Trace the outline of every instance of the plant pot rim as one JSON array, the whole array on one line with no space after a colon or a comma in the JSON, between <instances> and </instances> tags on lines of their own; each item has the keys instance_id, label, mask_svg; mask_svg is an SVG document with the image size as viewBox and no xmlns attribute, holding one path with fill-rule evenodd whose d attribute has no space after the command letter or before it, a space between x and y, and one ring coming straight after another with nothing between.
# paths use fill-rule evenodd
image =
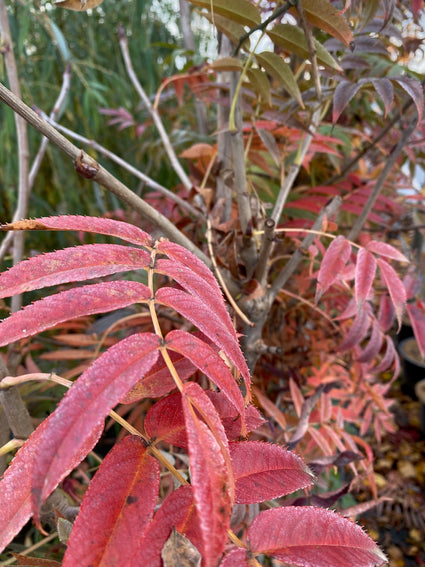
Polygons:
<instances>
[{"instance_id":1,"label":"plant pot rim","mask_svg":"<svg viewBox=\"0 0 425 567\"><path fill-rule=\"evenodd\" d=\"M405 352L405 348L407 344L412 342L416 342L416 338L412 336L405 339L401 341L398 347L399 352L401 357L411 363L423 368L425 368L425 360L421 359L414 358Z\"/></svg>"},{"instance_id":2,"label":"plant pot rim","mask_svg":"<svg viewBox=\"0 0 425 567\"><path fill-rule=\"evenodd\" d=\"M415 387L415 391L416 395L421 403L425 405L425 379L423 379L416 383Z\"/></svg>"}]
</instances>

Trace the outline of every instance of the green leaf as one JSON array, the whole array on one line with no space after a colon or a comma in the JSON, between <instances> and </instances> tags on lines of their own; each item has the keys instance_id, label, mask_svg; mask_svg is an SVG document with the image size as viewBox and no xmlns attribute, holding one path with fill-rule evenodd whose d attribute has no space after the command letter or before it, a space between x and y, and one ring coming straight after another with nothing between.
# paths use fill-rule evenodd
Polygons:
<instances>
[{"instance_id":1,"label":"green leaf","mask_svg":"<svg viewBox=\"0 0 425 567\"><path fill-rule=\"evenodd\" d=\"M254 27L262 22L259 10L247 0L188 0L193 4L202 8L206 8L213 16L217 14L237 23L244 25L242 26Z\"/></svg>"},{"instance_id":2,"label":"green leaf","mask_svg":"<svg viewBox=\"0 0 425 567\"><path fill-rule=\"evenodd\" d=\"M237 45L241 37L245 35L245 28L240 24L225 17L218 14L205 13L201 14L211 23L215 25L217 29L223 33L231 40L233 44ZM248 50L250 45L249 39L247 39L243 42L242 47Z\"/></svg>"},{"instance_id":3,"label":"green leaf","mask_svg":"<svg viewBox=\"0 0 425 567\"><path fill-rule=\"evenodd\" d=\"M294 76L289 66L283 60L280 56L272 52L263 52L255 55L259 64L276 80L280 83L283 87L298 103L304 109L304 104L297 84Z\"/></svg>"},{"instance_id":4,"label":"green leaf","mask_svg":"<svg viewBox=\"0 0 425 567\"><path fill-rule=\"evenodd\" d=\"M309 58L309 51L307 41L303 30L297 26L289 24L278 24L267 32L272 41L277 45L304 59ZM319 64L328 67L342 73L342 69L336 61L330 54L317 40L313 38L315 48Z\"/></svg>"},{"instance_id":5,"label":"green leaf","mask_svg":"<svg viewBox=\"0 0 425 567\"><path fill-rule=\"evenodd\" d=\"M262 97L261 98L262 102L270 106L271 106L271 97L270 84L268 78L266 74L263 70L259 69L247 69L247 77L252 88L256 93L258 98Z\"/></svg>"},{"instance_id":6,"label":"green leaf","mask_svg":"<svg viewBox=\"0 0 425 567\"><path fill-rule=\"evenodd\" d=\"M338 39L348 46L353 40L353 35L347 22L347 21L328 0L303 0L303 7L307 18L310 23L320 29L325 31L334 37Z\"/></svg>"},{"instance_id":7,"label":"green leaf","mask_svg":"<svg viewBox=\"0 0 425 567\"><path fill-rule=\"evenodd\" d=\"M223 57L214 61L209 67L217 71L242 71L243 67L242 62L238 58L227 56L228 57Z\"/></svg>"},{"instance_id":8,"label":"green leaf","mask_svg":"<svg viewBox=\"0 0 425 567\"><path fill-rule=\"evenodd\" d=\"M51 19L50 24L59 50L65 62L69 62L71 59L71 54L69 50L68 45L65 38L60 29Z\"/></svg>"}]
</instances>

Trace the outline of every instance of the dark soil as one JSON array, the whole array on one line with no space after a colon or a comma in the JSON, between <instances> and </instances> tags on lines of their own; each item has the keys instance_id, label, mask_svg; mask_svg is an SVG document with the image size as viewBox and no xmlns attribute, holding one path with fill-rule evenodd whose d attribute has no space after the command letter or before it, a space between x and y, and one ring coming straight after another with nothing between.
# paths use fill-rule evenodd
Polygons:
<instances>
[{"instance_id":1,"label":"dark soil","mask_svg":"<svg viewBox=\"0 0 425 567\"><path fill-rule=\"evenodd\" d=\"M361 517L360 521L379 544L389 558L391 567L425 567L425 437L420 430L419 411L419 402L403 394L397 383L391 393L395 403L393 409L399 428L397 432L386 437L379 446L371 441L376 456L375 469L379 496L385 496L390 499Z\"/></svg>"}]
</instances>

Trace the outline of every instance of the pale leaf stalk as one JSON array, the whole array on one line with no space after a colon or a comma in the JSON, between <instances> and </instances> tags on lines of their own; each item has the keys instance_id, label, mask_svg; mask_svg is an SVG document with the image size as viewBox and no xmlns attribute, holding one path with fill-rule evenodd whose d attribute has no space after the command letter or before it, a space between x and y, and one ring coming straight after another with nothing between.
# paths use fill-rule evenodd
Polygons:
<instances>
[{"instance_id":1,"label":"pale leaf stalk","mask_svg":"<svg viewBox=\"0 0 425 567\"><path fill-rule=\"evenodd\" d=\"M210 220L208 218L207 223L206 239L207 238L208 249L210 256L211 261L216 277L220 284L227 299L234 310L244 323L250 326L255 325L239 307L233 297L229 291L225 281L219 269L216 261L214 252L212 244L212 229Z\"/></svg>"},{"instance_id":2,"label":"pale leaf stalk","mask_svg":"<svg viewBox=\"0 0 425 567\"><path fill-rule=\"evenodd\" d=\"M0 99L9 106L35 128L43 134L63 152L72 158L74 162L90 169L94 174L92 178L131 207L134 211L155 224L167 237L191 251L208 266L211 265L208 257L170 221L163 215L138 196L93 159L72 143L25 104L0 82Z\"/></svg>"},{"instance_id":3,"label":"pale leaf stalk","mask_svg":"<svg viewBox=\"0 0 425 567\"><path fill-rule=\"evenodd\" d=\"M12 439L2 446L0 448L0 456L2 457L5 455L18 449L24 444L25 440L21 439Z\"/></svg>"},{"instance_id":4,"label":"pale leaf stalk","mask_svg":"<svg viewBox=\"0 0 425 567\"><path fill-rule=\"evenodd\" d=\"M123 159L94 140L89 139L59 124L42 112L38 112L42 117L57 130L62 132L69 137L92 148L129 172L148 186L170 199L198 219L202 219L202 214L189 203L136 168Z\"/></svg>"},{"instance_id":5,"label":"pale leaf stalk","mask_svg":"<svg viewBox=\"0 0 425 567\"><path fill-rule=\"evenodd\" d=\"M117 422L131 434L137 436L143 440L151 453L170 471L181 484L189 484L182 476L161 453L158 449L151 445L150 440L113 410L111 410L108 415ZM73 385L73 382L54 373L30 373L18 377L8 376L3 379L0 383L0 389L6 389L13 385L19 385L31 381L48 381L56 383L69 388Z\"/></svg>"},{"instance_id":6,"label":"pale leaf stalk","mask_svg":"<svg viewBox=\"0 0 425 567\"><path fill-rule=\"evenodd\" d=\"M164 337L160 326L155 306L154 271L150 266L148 272L148 286L151 292L151 298L148 302L148 305L152 321L156 335L163 341ZM176 385L181 393L183 390L183 384L177 372L166 348L167 347L160 347L159 349L169 371ZM156 250L151 250L151 266L155 266Z\"/></svg>"},{"instance_id":7,"label":"pale leaf stalk","mask_svg":"<svg viewBox=\"0 0 425 567\"><path fill-rule=\"evenodd\" d=\"M322 92L315 48L310 27L305 16L301 0L297 1L297 8L305 34L309 50L309 55L311 62L311 71L318 101L318 105L313 113L309 127L309 133L301 140L295 160L291 165L288 174L279 192L271 217L277 225L290 192L301 168L303 162L307 154L321 119L322 111Z\"/></svg>"},{"instance_id":8,"label":"pale leaf stalk","mask_svg":"<svg viewBox=\"0 0 425 567\"><path fill-rule=\"evenodd\" d=\"M19 178L18 187L18 202L15 214L17 218L24 218L27 216L29 195L29 151L27 125L26 121L20 116L16 114L14 115L17 135L17 147ZM0 0L0 33L6 72L11 90L16 96L20 98L21 94L17 67L15 58L8 17L6 4L4 0ZM13 237L14 241L13 252L13 265L17 264L22 260L24 253L24 239L25 237L23 233L16 233ZM18 311L22 305L22 295L12 296L11 305L12 312Z\"/></svg>"},{"instance_id":9,"label":"pale leaf stalk","mask_svg":"<svg viewBox=\"0 0 425 567\"><path fill-rule=\"evenodd\" d=\"M41 547L54 540L58 537L58 532L54 530L54 532L43 538L39 541L33 545L21 551L19 555L25 555L25 556L29 555ZM17 558L13 557L6 561L2 562L2 567L7 567L5 566L13 565L17 560Z\"/></svg>"},{"instance_id":10,"label":"pale leaf stalk","mask_svg":"<svg viewBox=\"0 0 425 567\"><path fill-rule=\"evenodd\" d=\"M191 190L192 183L181 165L176 155L168 135L164 127L158 111L152 105L135 73L131 60L129 52L127 39L124 30L120 27L119 34L119 42L124 61L125 67L128 75L136 91L146 107L154 122L160 136L163 145L172 166L175 172L186 189Z\"/></svg>"},{"instance_id":11,"label":"pale leaf stalk","mask_svg":"<svg viewBox=\"0 0 425 567\"><path fill-rule=\"evenodd\" d=\"M71 75L69 66L67 65L63 75L62 86L58 97L50 114L49 119L54 119L59 113L64 103L70 87L70 81ZM39 149L33 161L29 174L28 180L29 192L31 190L45 154L49 140L45 137L43 137L40 144ZM0 263L3 260L10 246L10 244L14 236L14 232L8 232L4 238L0 246ZM19 214L19 206L13 215L12 222L14 222L22 218Z\"/></svg>"}]
</instances>

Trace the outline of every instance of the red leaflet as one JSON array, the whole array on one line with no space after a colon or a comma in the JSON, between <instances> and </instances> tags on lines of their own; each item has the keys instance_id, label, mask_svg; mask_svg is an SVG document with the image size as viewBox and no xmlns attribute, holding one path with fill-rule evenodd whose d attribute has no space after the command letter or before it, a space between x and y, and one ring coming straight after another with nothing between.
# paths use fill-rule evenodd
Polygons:
<instances>
[{"instance_id":1,"label":"red leaflet","mask_svg":"<svg viewBox=\"0 0 425 567\"><path fill-rule=\"evenodd\" d=\"M137 555L134 556L134 560L124 567L138 567L142 566L151 567L162 567L161 551L171 532L174 527L179 533L184 534L201 553L203 549L202 539L200 538L199 519L197 514L193 497L193 490L191 486L182 486L167 497L160 507L145 533L143 538L139 539Z\"/></svg>"},{"instance_id":2,"label":"red leaflet","mask_svg":"<svg viewBox=\"0 0 425 567\"><path fill-rule=\"evenodd\" d=\"M145 268L149 265L150 255L144 250L124 246L108 244L97 244L74 247L37 256L22 262L0 275L0 297L6 297L32 290L69 282L82 281L120 272Z\"/></svg>"},{"instance_id":3,"label":"red leaflet","mask_svg":"<svg viewBox=\"0 0 425 567\"><path fill-rule=\"evenodd\" d=\"M210 306L212 310L216 312L222 322L236 338L236 334L231 319L225 305L221 291L215 279L212 274L204 264L197 258L186 250L170 242L160 242L158 246L162 251L165 247L168 255L173 259L158 259L155 266L155 270L171 277L177 282L187 291L198 297ZM186 263L181 262L182 255ZM179 252L178 256L175 251Z\"/></svg>"},{"instance_id":4,"label":"red leaflet","mask_svg":"<svg viewBox=\"0 0 425 567\"><path fill-rule=\"evenodd\" d=\"M408 301L412 299L421 292L422 283L419 277L410 275L412 274L408 274L403 278L403 283L405 287L407 300Z\"/></svg>"},{"instance_id":5,"label":"red leaflet","mask_svg":"<svg viewBox=\"0 0 425 567\"><path fill-rule=\"evenodd\" d=\"M362 353L357 358L357 362L371 362L379 352L382 346L384 337L382 331L379 326L378 322L374 318L373 323L372 332L368 343L366 347Z\"/></svg>"},{"instance_id":6,"label":"red leaflet","mask_svg":"<svg viewBox=\"0 0 425 567\"><path fill-rule=\"evenodd\" d=\"M13 314L0 323L0 347L19 339L33 335L60 323L80 316L106 312L125 307L149 298L151 293L148 287L141 283L129 281L119 281L115 282L107 282L79 287L50 296L36 302Z\"/></svg>"},{"instance_id":7,"label":"red leaflet","mask_svg":"<svg viewBox=\"0 0 425 567\"><path fill-rule=\"evenodd\" d=\"M349 331L341 344L339 345L338 350L342 352L352 349L354 346L358 345L365 336L370 326L371 321L368 309L361 309L357 315Z\"/></svg>"},{"instance_id":8,"label":"red leaflet","mask_svg":"<svg viewBox=\"0 0 425 567\"><path fill-rule=\"evenodd\" d=\"M394 247L386 243L378 241L372 241L367 244L366 249L376 254L392 259L403 262L409 262L408 258Z\"/></svg>"},{"instance_id":9,"label":"red leaflet","mask_svg":"<svg viewBox=\"0 0 425 567\"><path fill-rule=\"evenodd\" d=\"M400 328L402 315L406 301L406 290L400 278L396 272L385 260L378 258L377 261L381 272L381 276L384 284L387 288L390 294L395 310L396 317Z\"/></svg>"},{"instance_id":10,"label":"red leaflet","mask_svg":"<svg viewBox=\"0 0 425 567\"><path fill-rule=\"evenodd\" d=\"M393 341L390 337L386 337L387 347L385 352L380 362L377 366L373 368L374 373L382 372L390 368L394 361L396 362L396 369L398 366L398 355L394 345Z\"/></svg>"},{"instance_id":11,"label":"red leaflet","mask_svg":"<svg viewBox=\"0 0 425 567\"><path fill-rule=\"evenodd\" d=\"M9 467L4 474L0 484L0 500L2 504L2 512L0 516L0 553L26 523L32 515L31 498L31 487L33 465L35 460L39 457L39 449L40 443L48 428L52 415L43 421L17 453ZM91 431L82 448L82 452L87 454L97 442L103 430L103 423L101 426ZM72 463L71 468L77 466L82 459L79 454Z\"/></svg>"},{"instance_id":12,"label":"red leaflet","mask_svg":"<svg viewBox=\"0 0 425 567\"><path fill-rule=\"evenodd\" d=\"M240 438L242 434L242 428L241 417L239 413L222 392L208 390L205 392L214 405L219 415L227 436L229 440L236 440ZM255 406L249 405L245 410L246 423L248 432L253 431L265 422L260 413Z\"/></svg>"},{"instance_id":13,"label":"red leaflet","mask_svg":"<svg viewBox=\"0 0 425 567\"><path fill-rule=\"evenodd\" d=\"M375 257L367 250L363 248L358 251L355 276L355 298L359 308L362 306L363 302L367 299L372 286L376 271L376 262Z\"/></svg>"},{"instance_id":14,"label":"red leaflet","mask_svg":"<svg viewBox=\"0 0 425 567\"><path fill-rule=\"evenodd\" d=\"M203 559L205 567L215 567L226 543L232 508L234 501L234 482L232 474L226 436L218 415L213 405L199 385L192 383L184 383L182 400L188 439L191 475L194 497L199 518L199 523L204 550ZM207 421L208 425L198 417L197 412Z\"/></svg>"},{"instance_id":15,"label":"red leaflet","mask_svg":"<svg viewBox=\"0 0 425 567\"><path fill-rule=\"evenodd\" d=\"M394 98L394 88L392 83L389 79L385 78L372 78L371 81L376 91L382 100L384 104L385 113L383 117L386 117L391 108Z\"/></svg>"},{"instance_id":16,"label":"red leaflet","mask_svg":"<svg viewBox=\"0 0 425 567\"><path fill-rule=\"evenodd\" d=\"M227 553L221 564L220 562L220 567L250 567L251 564L249 560L249 553L246 549L242 548L236 548Z\"/></svg>"},{"instance_id":17,"label":"red leaflet","mask_svg":"<svg viewBox=\"0 0 425 567\"><path fill-rule=\"evenodd\" d=\"M383 333L387 333L393 325L395 314L394 306L389 295L384 293L381 297L378 314L377 318Z\"/></svg>"},{"instance_id":18,"label":"red leaflet","mask_svg":"<svg viewBox=\"0 0 425 567\"><path fill-rule=\"evenodd\" d=\"M156 398L163 396L167 394L176 388L176 384L162 356L161 356L148 372L123 398L119 403L128 404L147 397ZM185 381L196 372L196 367L187 359L175 352L170 352L170 357L181 381Z\"/></svg>"},{"instance_id":19,"label":"red leaflet","mask_svg":"<svg viewBox=\"0 0 425 567\"><path fill-rule=\"evenodd\" d=\"M67 216L43 217L31 220L24 220L15 222L0 226L0 230L64 230L94 233L102 234L117 237L123 240L136 244L149 247L153 245L153 238L147 233L135 226L124 222L104 218L74 215L65 215Z\"/></svg>"},{"instance_id":20,"label":"red leaflet","mask_svg":"<svg viewBox=\"0 0 425 567\"><path fill-rule=\"evenodd\" d=\"M159 251L163 252L171 259L175 261L176 265L186 266L195 274L199 276L215 295L221 298L224 306L221 289L212 273L206 265L192 253L181 246L169 241L163 240L158 243L157 248ZM227 314L228 321L231 317Z\"/></svg>"},{"instance_id":21,"label":"red leaflet","mask_svg":"<svg viewBox=\"0 0 425 567\"><path fill-rule=\"evenodd\" d=\"M257 503L283 496L312 485L314 477L300 457L282 447L262 442L250 441L232 443L229 445L236 487L236 502L243 504Z\"/></svg>"},{"instance_id":22,"label":"red leaflet","mask_svg":"<svg viewBox=\"0 0 425 567\"><path fill-rule=\"evenodd\" d=\"M129 565L132 559L137 552L139 543L153 514L158 497L160 470L158 462L148 454L141 440L134 436L127 436L108 453L85 494L81 509L73 526L63 562L63 567L113 565Z\"/></svg>"},{"instance_id":23,"label":"red leaflet","mask_svg":"<svg viewBox=\"0 0 425 567\"><path fill-rule=\"evenodd\" d=\"M78 455L81 461L85 456L83 449L86 445L86 439L91 435L91 431L99 426L109 412L138 380L150 369L158 355L159 339L154 333L143 333L130 336L112 347L98 358L92 365L72 386L49 419L49 423L39 444L38 459L34 465L32 490L34 514L37 518L40 504L53 489L73 468Z\"/></svg>"},{"instance_id":24,"label":"red leaflet","mask_svg":"<svg viewBox=\"0 0 425 567\"><path fill-rule=\"evenodd\" d=\"M152 439L156 441L164 441L178 447L187 448L188 444L182 402L182 397L180 393L170 394L170 395L156 403L150 408L145 417L144 426L146 434Z\"/></svg>"},{"instance_id":25,"label":"red leaflet","mask_svg":"<svg viewBox=\"0 0 425 567\"><path fill-rule=\"evenodd\" d=\"M344 80L339 83L336 88L334 93L333 108L332 122L335 123L338 119L341 114L350 101L357 93L362 86L361 82L354 83Z\"/></svg>"},{"instance_id":26,"label":"red leaflet","mask_svg":"<svg viewBox=\"0 0 425 567\"><path fill-rule=\"evenodd\" d=\"M316 302L320 299L321 295L334 283L338 280L341 272L349 259L351 252L351 244L346 240L344 236L341 235L334 239L325 253L322 261L318 275L318 281L316 295Z\"/></svg>"},{"instance_id":27,"label":"red leaflet","mask_svg":"<svg viewBox=\"0 0 425 567\"><path fill-rule=\"evenodd\" d=\"M248 530L248 539L251 551L256 554L264 553L291 565L302 567L340 567L344 566L357 567L377 567L386 563L386 557L372 540L359 526L329 510L311 507L284 507L263 511L254 519Z\"/></svg>"},{"instance_id":28,"label":"red leaflet","mask_svg":"<svg viewBox=\"0 0 425 567\"><path fill-rule=\"evenodd\" d=\"M393 77L395 81L409 94L415 104L418 115L418 124L421 122L424 105L424 98L423 87L419 81L410 77L404 76Z\"/></svg>"},{"instance_id":29,"label":"red leaflet","mask_svg":"<svg viewBox=\"0 0 425 567\"><path fill-rule=\"evenodd\" d=\"M198 327L212 342L218 346L235 365L244 377L247 384L250 384L250 376L248 368L239 346L236 336L230 332L219 316L205 303L199 298L191 295L178 289L167 287L163 287L158 290L155 295L156 301L174 309Z\"/></svg>"},{"instance_id":30,"label":"red leaflet","mask_svg":"<svg viewBox=\"0 0 425 567\"><path fill-rule=\"evenodd\" d=\"M192 334L181 330L174 330L167 334L165 341L165 345L170 349L178 352L187 358L217 386L227 397L242 417L243 429L242 435L246 435L245 411L244 402L241 392L231 372L220 356L207 344Z\"/></svg>"}]
</instances>

